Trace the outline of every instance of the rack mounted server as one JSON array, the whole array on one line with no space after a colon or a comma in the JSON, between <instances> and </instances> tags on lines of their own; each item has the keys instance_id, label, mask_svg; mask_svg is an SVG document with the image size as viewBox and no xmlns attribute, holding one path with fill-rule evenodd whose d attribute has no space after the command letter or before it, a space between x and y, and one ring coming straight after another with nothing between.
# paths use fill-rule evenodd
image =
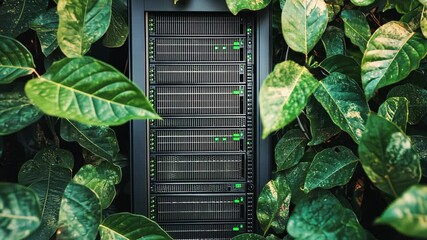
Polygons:
<instances>
[{"instance_id":1,"label":"rack mounted server","mask_svg":"<svg viewBox=\"0 0 427 240\"><path fill-rule=\"evenodd\" d=\"M269 178L270 151L268 142L260 139L261 129L257 104L257 96L260 85L270 69L269 58L269 17L267 11L242 14L235 16L229 13L224 1L213 0L195 1L179 1L180 5L175 5L170 1L136 1L130 1L131 31L131 78L143 89L154 107L163 120L135 121L132 125L132 167L133 211L146 215L158 223L175 239L229 239L241 233L257 231L255 211L257 194Z\"/></svg>"}]
</instances>

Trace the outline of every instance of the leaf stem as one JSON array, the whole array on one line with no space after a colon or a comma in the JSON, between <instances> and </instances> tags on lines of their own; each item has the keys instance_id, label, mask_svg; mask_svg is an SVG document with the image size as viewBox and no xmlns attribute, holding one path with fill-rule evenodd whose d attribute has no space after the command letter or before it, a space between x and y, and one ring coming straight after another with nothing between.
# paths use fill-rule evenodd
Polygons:
<instances>
[{"instance_id":1,"label":"leaf stem","mask_svg":"<svg viewBox=\"0 0 427 240\"><path fill-rule=\"evenodd\" d=\"M297 118L298 124L301 130L307 139L310 140L310 136L308 134L301 121L300 116L297 116Z\"/></svg>"},{"instance_id":2,"label":"leaf stem","mask_svg":"<svg viewBox=\"0 0 427 240\"><path fill-rule=\"evenodd\" d=\"M385 175L384 179L385 178L387 182L387 183L389 186L389 187L391 190L395 198L398 198L398 195L395 190L388 175Z\"/></svg>"}]
</instances>

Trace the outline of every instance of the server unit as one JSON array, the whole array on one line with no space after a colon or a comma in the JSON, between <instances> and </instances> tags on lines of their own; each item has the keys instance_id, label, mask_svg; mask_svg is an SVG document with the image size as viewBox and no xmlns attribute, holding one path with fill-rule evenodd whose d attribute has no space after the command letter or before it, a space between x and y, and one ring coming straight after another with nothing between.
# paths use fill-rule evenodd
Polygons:
<instances>
[{"instance_id":1,"label":"server unit","mask_svg":"<svg viewBox=\"0 0 427 240\"><path fill-rule=\"evenodd\" d=\"M224 0L204 0L180 1L174 6L173 1L136 0L130 1L131 31L130 35L131 77L146 93L154 107L163 120L137 121L132 122L132 171L133 211L144 214L161 225L174 239L229 239L241 233L257 231L255 211L257 194L268 180L270 171L270 152L268 141L260 139L261 127L257 105L257 95L261 82L270 70L270 52L269 47L270 25L268 11L242 13L236 16L229 13Z\"/></svg>"}]
</instances>

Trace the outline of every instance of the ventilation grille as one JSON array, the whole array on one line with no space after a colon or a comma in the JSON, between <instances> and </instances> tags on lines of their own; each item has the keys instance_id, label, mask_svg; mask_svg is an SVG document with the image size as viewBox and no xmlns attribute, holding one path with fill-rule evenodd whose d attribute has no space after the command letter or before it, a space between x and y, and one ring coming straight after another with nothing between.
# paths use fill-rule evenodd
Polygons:
<instances>
[{"instance_id":1,"label":"ventilation grille","mask_svg":"<svg viewBox=\"0 0 427 240\"><path fill-rule=\"evenodd\" d=\"M222 117L208 118L200 118L194 117L192 118L163 118L163 120L153 120L151 126L156 127L164 127L162 128L169 127L246 127L246 117L226 117L220 118Z\"/></svg>"},{"instance_id":2,"label":"ventilation grille","mask_svg":"<svg viewBox=\"0 0 427 240\"><path fill-rule=\"evenodd\" d=\"M173 239L178 240L191 239L195 239L195 237L200 240L213 240L211 239L220 240L228 240L233 237L241 233L245 232L245 223L227 223L225 224L201 224L165 225L161 225L163 229L169 233Z\"/></svg>"},{"instance_id":3,"label":"ventilation grille","mask_svg":"<svg viewBox=\"0 0 427 240\"><path fill-rule=\"evenodd\" d=\"M154 162L156 169L156 173L155 177L157 181L197 181L206 180L210 181L221 180L244 180L244 155L158 155L154 157Z\"/></svg>"},{"instance_id":4,"label":"ventilation grille","mask_svg":"<svg viewBox=\"0 0 427 240\"><path fill-rule=\"evenodd\" d=\"M210 192L214 193L227 192L245 192L244 185L245 184L239 183L234 184L222 183L175 183L177 184L171 183L157 183L153 184L151 190L155 193L186 193L184 192L195 193Z\"/></svg>"}]
</instances>

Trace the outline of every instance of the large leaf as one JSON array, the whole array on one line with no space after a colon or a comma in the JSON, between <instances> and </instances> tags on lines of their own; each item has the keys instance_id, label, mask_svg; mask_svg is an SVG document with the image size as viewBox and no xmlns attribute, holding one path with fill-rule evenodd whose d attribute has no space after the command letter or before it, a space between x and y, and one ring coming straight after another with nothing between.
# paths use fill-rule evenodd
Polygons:
<instances>
[{"instance_id":1,"label":"large leaf","mask_svg":"<svg viewBox=\"0 0 427 240\"><path fill-rule=\"evenodd\" d=\"M66 141L70 142L75 141L81 146L93 153L105 159L110 161L116 157L119 151L119 146L114 130L108 127L104 126L92 126L83 124L65 119L61 120L60 134L62 138Z\"/></svg>"},{"instance_id":2,"label":"large leaf","mask_svg":"<svg viewBox=\"0 0 427 240\"><path fill-rule=\"evenodd\" d=\"M367 6L375 2L375 0L351 0L352 3L357 6Z\"/></svg>"},{"instance_id":3,"label":"large leaf","mask_svg":"<svg viewBox=\"0 0 427 240\"><path fill-rule=\"evenodd\" d=\"M50 115L66 118L90 125L119 125L131 119L136 119L159 118L144 95L138 87L119 72L111 66L90 57L83 57L81 58L67 58L53 64L44 75L38 78L30 80L25 87L26 94L41 110Z\"/></svg>"},{"instance_id":4,"label":"large leaf","mask_svg":"<svg viewBox=\"0 0 427 240\"><path fill-rule=\"evenodd\" d=\"M307 103L309 96L315 91L319 84L318 82L307 69L292 61L286 61L276 65L273 71L267 77L261 86L260 95L260 109L263 126L263 139L271 133L282 128L293 121L301 112Z\"/></svg>"},{"instance_id":5,"label":"large leaf","mask_svg":"<svg viewBox=\"0 0 427 240\"><path fill-rule=\"evenodd\" d=\"M389 121L394 123L404 132L406 132L406 127L408 120L408 101L406 98L402 97L391 97L393 98L388 98L379 108L378 112L378 116L379 116L383 117Z\"/></svg>"},{"instance_id":6,"label":"large leaf","mask_svg":"<svg viewBox=\"0 0 427 240\"><path fill-rule=\"evenodd\" d=\"M421 88L411 84L403 84L405 85L398 86L389 91L387 98L396 97L402 97L406 98L409 102L408 108L409 108L408 122L411 124L416 124L426 115L427 111L427 90Z\"/></svg>"},{"instance_id":7,"label":"large leaf","mask_svg":"<svg viewBox=\"0 0 427 240\"><path fill-rule=\"evenodd\" d=\"M299 160L303 157L308 140L305 136L300 130L294 129L287 132L282 137L275 147L275 160L277 167L277 172L294 166L299 162Z\"/></svg>"},{"instance_id":8,"label":"large leaf","mask_svg":"<svg viewBox=\"0 0 427 240\"><path fill-rule=\"evenodd\" d=\"M299 164L292 168L286 170L280 173L286 180L291 190L291 202L295 204L297 204L303 199L309 195L307 193L306 195L303 191L304 184L306 177L310 164L311 163L304 162L300 162Z\"/></svg>"},{"instance_id":9,"label":"large leaf","mask_svg":"<svg viewBox=\"0 0 427 240\"><path fill-rule=\"evenodd\" d=\"M417 69L421 60L426 56L427 50L427 40L420 34L412 31L406 23L393 21L385 24L376 30L368 42L367 47L362 60L362 81L365 92L366 98L369 99L374 96L376 90L400 81L408 76L412 70Z\"/></svg>"},{"instance_id":10,"label":"large leaf","mask_svg":"<svg viewBox=\"0 0 427 240\"><path fill-rule=\"evenodd\" d=\"M39 200L36 194L30 189L21 185L10 183L0 183L0 239L24 239L39 227L41 221L40 216Z\"/></svg>"},{"instance_id":11,"label":"large leaf","mask_svg":"<svg viewBox=\"0 0 427 240\"><path fill-rule=\"evenodd\" d=\"M70 183L66 188L61 204L59 218L57 235L57 239L75 239L90 240L95 239L98 231L98 227L101 221L101 206L98 198L95 193L86 187L75 183Z\"/></svg>"},{"instance_id":12,"label":"large leaf","mask_svg":"<svg viewBox=\"0 0 427 240\"><path fill-rule=\"evenodd\" d=\"M18 176L19 182L26 185L30 184L30 188L36 192L41 202L41 215L42 221L41 225L30 237L30 239L49 239L56 231L61 201L66 187L71 179L71 175L73 166L73 157L70 152L61 149L47 148L37 153L33 160L27 161L21 168Z\"/></svg>"},{"instance_id":13,"label":"large leaf","mask_svg":"<svg viewBox=\"0 0 427 240\"><path fill-rule=\"evenodd\" d=\"M334 123L344 131L350 134L354 141L358 143L363 132L365 123L369 109L362 91L354 80L347 77L348 76L335 72L330 74L327 78L323 79L320 86L316 91L314 95L328 113Z\"/></svg>"},{"instance_id":14,"label":"large leaf","mask_svg":"<svg viewBox=\"0 0 427 240\"><path fill-rule=\"evenodd\" d=\"M257 234L249 233L243 233L245 234L241 234L232 238L231 240L264 240L266 239L262 236Z\"/></svg>"},{"instance_id":15,"label":"large leaf","mask_svg":"<svg viewBox=\"0 0 427 240\"><path fill-rule=\"evenodd\" d=\"M394 124L381 117L371 114L368 119L365 131L360 142L358 150L360 159L363 167L370 180L381 190L396 197L410 186L419 182L421 174L419 158L412 148L410 139Z\"/></svg>"},{"instance_id":16,"label":"large leaf","mask_svg":"<svg viewBox=\"0 0 427 240\"><path fill-rule=\"evenodd\" d=\"M319 66L330 74L330 73L337 72L341 73L357 81L360 81L360 76L361 72L360 69L360 65L351 57L346 56L342 55L335 55L327 58L322 61Z\"/></svg>"},{"instance_id":17,"label":"large leaf","mask_svg":"<svg viewBox=\"0 0 427 240\"><path fill-rule=\"evenodd\" d=\"M426 136L422 136L416 135L410 137L412 143L412 147L419 157L423 176L426 177L427 177L427 138Z\"/></svg>"},{"instance_id":18,"label":"large leaf","mask_svg":"<svg viewBox=\"0 0 427 240\"><path fill-rule=\"evenodd\" d=\"M84 55L90 48L92 44L102 37L107 30L110 23L111 15L111 8L112 0L58 0L57 9L59 17L59 23L57 35L58 43L61 49L67 57L76 57Z\"/></svg>"},{"instance_id":19,"label":"large leaf","mask_svg":"<svg viewBox=\"0 0 427 240\"><path fill-rule=\"evenodd\" d=\"M283 8L281 21L282 23L282 33L287 44L292 50L303 53L307 55L314 47L320 39L327 26L328 20L328 12L324 0L287 0Z\"/></svg>"},{"instance_id":20,"label":"large leaf","mask_svg":"<svg viewBox=\"0 0 427 240\"><path fill-rule=\"evenodd\" d=\"M420 25L421 31L424 37L427 38L427 11L426 7L423 7L422 10L420 22Z\"/></svg>"},{"instance_id":21,"label":"large leaf","mask_svg":"<svg viewBox=\"0 0 427 240\"><path fill-rule=\"evenodd\" d=\"M329 189L338 186L347 184L351 178L359 160L353 153L352 151L347 148L343 146L337 146L335 147L326 149L318 153L311 164L307 174L304 186L304 191L309 192L315 188L319 188Z\"/></svg>"},{"instance_id":22,"label":"large leaf","mask_svg":"<svg viewBox=\"0 0 427 240\"><path fill-rule=\"evenodd\" d=\"M116 194L115 185L120 183L122 175L121 168L113 163L106 161L102 161L99 165L95 166L88 164L84 165L76 174L73 179L74 182L85 186L95 192L99 198L102 209L107 208L112 202Z\"/></svg>"},{"instance_id":23,"label":"large leaf","mask_svg":"<svg viewBox=\"0 0 427 240\"><path fill-rule=\"evenodd\" d=\"M49 56L58 46L57 37L57 33L59 21L59 16L58 16L56 8L52 8L47 11L41 14L30 23L30 28L36 31L38 38L40 42L41 50L45 56Z\"/></svg>"},{"instance_id":24,"label":"large leaf","mask_svg":"<svg viewBox=\"0 0 427 240\"><path fill-rule=\"evenodd\" d=\"M103 45L107 47L121 47L125 42L128 36L129 31L127 21L127 9L125 5L124 5L122 1L116 1L118 0L112 2L112 15L110 24L106 33L103 39Z\"/></svg>"},{"instance_id":25,"label":"large leaf","mask_svg":"<svg viewBox=\"0 0 427 240\"><path fill-rule=\"evenodd\" d=\"M0 6L0 35L4 35L12 37L16 37L27 30L30 22L41 12L43 12L48 7L49 0L3 0L3 5Z\"/></svg>"},{"instance_id":26,"label":"large leaf","mask_svg":"<svg viewBox=\"0 0 427 240\"><path fill-rule=\"evenodd\" d=\"M334 26L329 26L323 34L321 38L322 41L326 52L326 57L331 57L335 55L341 55L345 53L345 44L344 35L343 31L339 28Z\"/></svg>"},{"instance_id":27,"label":"large leaf","mask_svg":"<svg viewBox=\"0 0 427 240\"><path fill-rule=\"evenodd\" d=\"M388 206L386 210L382 214L376 221L376 223L386 224L390 225L400 232L408 236L420 238L425 238L427 235L427 186L413 186L406 191L401 196Z\"/></svg>"},{"instance_id":28,"label":"large leaf","mask_svg":"<svg viewBox=\"0 0 427 240\"><path fill-rule=\"evenodd\" d=\"M260 0L256 1L250 0L226 0L226 3L230 11L235 15L242 10L246 9L254 11L262 9L266 7L272 1L270 0Z\"/></svg>"},{"instance_id":29,"label":"large leaf","mask_svg":"<svg viewBox=\"0 0 427 240\"><path fill-rule=\"evenodd\" d=\"M99 227L100 237L101 235L101 240L122 240L141 239L172 240L172 239L158 224L143 216L127 213L118 213L108 216L102 223Z\"/></svg>"},{"instance_id":30,"label":"large leaf","mask_svg":"<svg viewBox=\"0 0 427 240\"><path fill-rule=\"evenodd\" d=\"M286 180L283 176L279 175L275 179L268 182L261 191L258 200L256 212L259 223L265 234L271 227L275 232L279 234L284 232L286 228L286 224L288 220L290 203L291 197L291 191Z\"/></svg>"},{"instance_id":31,"label":"large leaf","mask_svg":"<svg viewBox=\"0 0 427 240\"><path fill-rule=\"evenodd\" d=\"M31 74L35 71L35 67L31 53L19 42L15 39L0 35L0 56L2 56L0 59L0 84L4 84L9 83L19 77Z\"/></svg>"},{"instance_id":32,"label":"large leaf","mask_svg":"<svg viewBox=\"0 0 427 240\"><path fill-rule=\"evenodd\" d=\"M427 6L427 0L418 0L423 6Z\"/></svg>"},{"instance_id":33,"label":"large leaf","mask_svg":"<svg viewBox=\"0 0 427 240\"><path fill-rule=\"evenodd\" d=\"M341 17L344 23L345 35L350 39L352 43L359 47L362 52L364 52L366 48L368 41L371 36L371 33L369 25L362 11L354 10L345 10L341 12Z\"/></svg>"},{"instance_id":34,"label":"large leaf","mask_svg":"<svg viewBox=\"0 0 427 240\"><path fill-rule=\"evenodd\" d=\"M44 115L41 111L33 105L32 105L22 89L17 89L10 91L0 91L0 135L7 135L18 131L24 128L40 119Z\"/></svg>"}]
</instances>

